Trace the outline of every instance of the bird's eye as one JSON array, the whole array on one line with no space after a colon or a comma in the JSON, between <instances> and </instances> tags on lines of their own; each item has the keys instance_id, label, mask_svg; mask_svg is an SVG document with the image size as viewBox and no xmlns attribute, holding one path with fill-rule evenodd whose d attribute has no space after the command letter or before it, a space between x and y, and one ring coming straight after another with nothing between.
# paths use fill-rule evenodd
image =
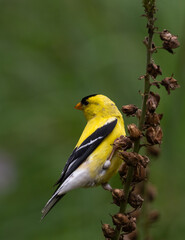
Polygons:
<instances>
[{"instance_id":1,"label":"bird's eye","mask_svg":"<svg viewBox=\"0 0 185 240\"><path fill-rule=\"evenodd\" d=\"M88 101L83 101L85 102L82 104L87 105L90 103Z\"/></svg>"}]
</instances>

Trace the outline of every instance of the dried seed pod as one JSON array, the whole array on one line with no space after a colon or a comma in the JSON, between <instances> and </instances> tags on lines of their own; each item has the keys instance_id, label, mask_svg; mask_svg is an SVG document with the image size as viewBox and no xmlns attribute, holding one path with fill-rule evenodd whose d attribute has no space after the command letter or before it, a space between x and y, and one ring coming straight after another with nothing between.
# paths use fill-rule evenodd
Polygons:
<instances>
[{"instance_id":1,"label":"dried seed pod","mask_svg":"<svg viewBox=\"0 0 185 240\"><path fill-rule=\"evenodd\" d=\"M159 219L160 215L159 211L155 210L154 210L150 212L148 218L149 223L153 223L157 221Z\"/></svg>"},{"instance_id":2,"label":"dried seed pod","mask_svg":"<svg viewBox=\"0 0 185 240\"><path fill-rule=\"evenodd\" d=\"M113 224L117 226L121 226L120 227L126 224L128 224L129 220L128 216L124 214L120 213L115 214L113 217L112 215Z\"/></svg>"},{"instance_id":3,"label":"dried seed pod","mask_svg":"<svg viewBox=\"0 0 185 240\"><path fill-rule=\"evenodd\" d=\"M177 80L172 77L168 77L164 78L161 82L161 85L163 85L167 91L168 93L169 94L170 94L170 90L175 90L175 89L180 87L180 86L177 81Z\"/></svg>"},{"instance_id":4,"label":"dried seed pod","mask_svg":"<svg viewBox=\"0 0 185 240\"><path fill-rule=\"evenodd\" d=\"M114 145L116 148L117 149L121 149L125 151L131 148L132 146L132 142L130 138L128 137L126 137L122 135L123 136L121 136L114 141Z\"/></svg>"},{"instance_id":5,"label":"dried seed pod","mask_svg":"<svg viewBox=\"0 0 185 240\"><path fill-rule=\"evenodd\" d=\"M161 144L162 139L163 135L163 134L162 130L160 126L156 126L158 127L149 127L146 131L146 138L149 143L153 145L157 144Z\"/></svg>"},{"instance_id":6,"label":"dried seed pod","mask_svg":"<svg viewBox=\"0 0 185 240\"><path fill-rule=\"evenodd\" d=\"M150 160L149 159L147 156L143 156L139 154L138 155L139 163L145 168L146 168Z\"/></svg>"},{"instance_id":7,"label":"dried seed pod","mask_svg":"<svg viewBox=\"0 0 185 240\"><path fill-rule=\"evenodd\" d=\"M139 194L135 194L134 192L130 192L128 200L128 202L132 207L136 209L141 207L143 203L144 199L142 198L141 197Z\"/></svg>"},{"instance_id":8,"label":"dried seed pod","mask_svg":"<svg viewBox=\"0 0 185 240\"><path fill-rule=\"evenodd\" d=\"M126 116L135 116L136 110L137 112L138 107L134 106L136 105L130 104L128 105L122 106L122 111L125 115L126 113Z\"/></svg>"},{"instance_id":9,"label":"dried seed pod","mask_svg":"<svg viewBox=\"0 0 185 240\"><path fill-rule=\"evenodd\" d=\"M121 150L120 155L123 159L125 163L129 166L131 166L135 167L138 163L138 154L134 152L130 152L122 151Z\"/></svg>"},{"instance_id":10,"label":"dried seed pod","mask_svg":"<svg viewBox=\"0 0 185 240\"><path fill-rule=\"evenodd\" d=\"M120 206L120 203L125 199L125 195L123 189L113 189L112 194L114 204L117 204L115 205Z\"/></svg>"},{"instance_id":11,"label":"dried seed pod","mask_svg":"<svg viewBox=\"0 0 185 240\"><path fill-rule=\"evenodd\" d=\"M126 178L128 171L128 167L126 163L123 163L120 167L118 171L120 175L123 179L127 179Z\"/></svg>"},{"instance_id":12,"label":"dried seed pod","mask_svg":"<svg viewBox=\"0 0 185 240\"><path fill-rule=\"evenodd\" d=\"M129 218L129 222L125 224L122 226L122 230L125 232L130 233L136 229L136 218L134 218L130 216Z\"/></svg>"},{"instance_id":13,"label":"dried seed pod","mask_svg":"<svg viewBox=\"0 0 185 240\"><path fill-rule=\"evenodd\" d=\"M102 224L102 229L103 233L106 238L111 238L111 240L114 236L115 232L113 228L108 224Z\"/></svg>"},{"instance_id":14,"label":"dried seed pod","mask_svg":"<svg viewBox=\"0 0 185 240\"><path fill-rule=\"evenodd\" d=\"M174 35L173 35L167 30L163 30L160 34L161 40L163 40L163 48L171 53L173 53L173 50L171 49L174 49L180 46L180 44L178 40L178 37Z\"/></svg>"},{"instance_id":15,"label":"dried seed pod","mask_svg":"<svg viewBox=\"0 0 185 240\"><path fill-rule=\"evenodd\" d=\"M162 41L170 41L171 37L172 39L172 34L167 30L165 29L161 32L160 33L160 37Z\"/></svg>"},{"instance_id":16,"label":"dried seed pod","mask_svg":"<svg viewBox=\"0 0 185 240\"><path fill-rule=\"evenodd\" d=\"M141 137L142 133L141 132L137 127L135 124L130 124L126 127L128 128L129 135L130 133L130 137L132 140L136 140Z\"/></svg>"},{"instance_id":17,"label":"dried seed pod","mask_svg":"<svg viewBox=\"0 0 185 240\"><path fill-rule=\"evenodd\" d=\"M150 92L146 103L147 104L147 108L150 113L153 113L155 111L159 104L160 98L159 94L156 94L152 92Z\"/></svg>"},{"instance_id":18,"label":"dried seed pod","mask_svg":"<svg viewBox=\"0 0 185 240\"><path fill-rule=\"evenodd\" d=\"M161 70L159 65L157 65L154 63L150 63L149 65L148 63L147 70L148 74L150 75L154 78L155 78L159 75L162 75L162 70Z\"/></svg>"},{"instance_id":19,"label":"dried seed pod","mask_svg":"<svg viewBox=\"0 0 185 240\"><path fill-rule=\"evenodd\" d=\"M176 36L173 36L170 41L164 41L163 44L163 49L164 49L173 54L174 53L172 49L174 49L180 46L180 44Z\"/></svg>"},{"instance_id":20,"label":"dried seed pod","mask_svg":"<svg viewBox=\"0 0 185 240\"><path fill-rule=\"evenodd\" d=\"M148 112L146 116L145 123L146 127L151 126L155 126L159 125L161 120L163 116L163 114L158 114L154 112L155 113L152 113Z\"/></svg>"},{"instance_id":21,"label":"dried seed pod","mask_svg":"<svg viewBox=\"0 0 185 240\"><path fill-rule=\"evenodd\" d=\"M147 176L146 171L146 167L145 169L142 165L138 164L134 171L133 179L133 183L138 183L146 179L146 174Z\"/></svg>"}]
</instances>

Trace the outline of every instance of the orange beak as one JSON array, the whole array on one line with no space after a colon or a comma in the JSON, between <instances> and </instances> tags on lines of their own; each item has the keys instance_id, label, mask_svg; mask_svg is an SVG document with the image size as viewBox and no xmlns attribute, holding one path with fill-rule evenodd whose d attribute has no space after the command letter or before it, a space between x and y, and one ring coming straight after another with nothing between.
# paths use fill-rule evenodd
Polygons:
<instances>
[{"instance_id":1,"label":"orange beak","mask_svg":"<svg viewBox=\"0 0 185 240\"><path fill-rule=\"evenodd\" d=\"M82 110L83 108L81 107L83 107L80 101L75 107L75 109Z\"/></svg>"}]
</instances>

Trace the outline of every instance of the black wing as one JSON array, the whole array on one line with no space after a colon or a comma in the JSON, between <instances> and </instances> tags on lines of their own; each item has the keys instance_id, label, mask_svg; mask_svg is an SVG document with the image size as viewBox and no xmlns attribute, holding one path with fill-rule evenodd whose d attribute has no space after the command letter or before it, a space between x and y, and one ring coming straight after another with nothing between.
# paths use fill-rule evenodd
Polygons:
<instances>
[{"instance_id":1,"label":"black wing","mask_svg":"<svg viewBox=\"0 0 185 240\"><path fill-rule=\"evenodd\" d=\"M57 181L56 185L61 184L67 179L69 175L77 169L87 158L98 146L113 130L116 125L117 121L117 119L116 119L111 122L107 123L103 126L99 128L93 133L85 140L82 143L79 147L74 149L65 166L61 176L59 180Z\"/></svg>"}]
</instances>

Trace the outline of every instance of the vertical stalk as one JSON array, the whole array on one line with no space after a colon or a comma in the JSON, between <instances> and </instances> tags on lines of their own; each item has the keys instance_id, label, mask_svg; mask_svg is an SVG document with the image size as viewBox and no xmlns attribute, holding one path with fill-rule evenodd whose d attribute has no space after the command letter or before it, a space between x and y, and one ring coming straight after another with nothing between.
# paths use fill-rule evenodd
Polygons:
<instances>
[{"instance_id":1,"label":"vertical stalk","mask_svg":"<svg viewBox=\"0 0 185 240\"><path fill-rule=\"evenodd\" d=\"M147 28L148 26L148 40L147 47L146 68L146 72L144 80L144 92L142 104L142 111L140 119L138 124L138 128L142 131L145 119L146 111L146 105L150 88L150 76L148 72L148 66L152 61L152 42L154 31L154 26L155 18L154 20L155 6L155 0L151 1L152 0L144 0L143 3L148 21ZM124 187L125 199L126 200L121 203L120 208L120 213L125 213L126 211L128 200L129 193L132 181L134 171L134 167L129 167L127 176L126 181ZM121 232L122 232L122 228L116 227L115 232L115 236L114 234L113 240L119 240ZM139 139L135 141L134 146L133 152L134 152L138 153L140 148L140 139Z\"/></svg>"}]
</instances>

